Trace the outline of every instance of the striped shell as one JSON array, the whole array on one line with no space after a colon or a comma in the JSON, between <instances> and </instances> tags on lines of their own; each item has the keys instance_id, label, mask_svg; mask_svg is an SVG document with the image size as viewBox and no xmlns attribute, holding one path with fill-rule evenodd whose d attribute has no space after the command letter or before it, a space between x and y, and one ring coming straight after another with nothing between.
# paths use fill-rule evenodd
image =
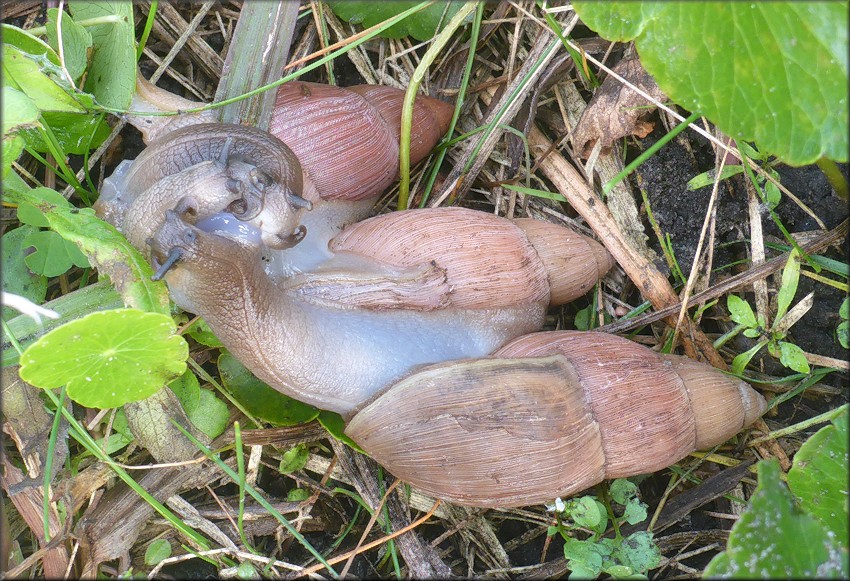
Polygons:
<instances>
[{"instance_id":1,"label":"striped shell","mask_svg":"<svg viewBox=\"0 0 850 581\"><path fill-rule=\"evenodd\" d=\"M628 340L600 333L550 332L526 335L511 342L488 358L451 362L427 367L401 380L354 416L345 431L369 454L398 477L439 498L466 505L490 507L524 506L579 492L607 478L617 478L655 471L673 464L691 452L721 443L757 419L765 410L765 400L748 385L706 365L673 356L663 356Z\"/></svg>"}]
</instances>

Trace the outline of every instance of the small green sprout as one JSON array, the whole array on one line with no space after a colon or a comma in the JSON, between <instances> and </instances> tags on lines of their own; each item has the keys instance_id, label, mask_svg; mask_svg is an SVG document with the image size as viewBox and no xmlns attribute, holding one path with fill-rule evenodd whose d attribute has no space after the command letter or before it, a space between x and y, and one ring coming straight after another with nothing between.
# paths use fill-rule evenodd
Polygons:
<instances>
[{"instance_id":1,"label":"small green sprout","mask_svg":"<svg viewBox=\"0 0 850 581\"><path fill-rule=\"evenodd\" d=\"M813 292L808 295L793 307L789 309L797 289L800 271L799 253L795 248L790 254L783 271L781 284L777 296L777 311L772 325L768 326L763 317L756 317L751 306L737 295L730 295L727 299L727 305L732 319L737 325L731 336L742 331L745 336L759 339L755 346L747 351L736 356L732 365L732 373L741 374L751 360L763 347L767 346L768 352L785 366L800 373L810 373L810 368L802 348L786 340L788 331L813 305Z\"/></svg>"}]
</instances>

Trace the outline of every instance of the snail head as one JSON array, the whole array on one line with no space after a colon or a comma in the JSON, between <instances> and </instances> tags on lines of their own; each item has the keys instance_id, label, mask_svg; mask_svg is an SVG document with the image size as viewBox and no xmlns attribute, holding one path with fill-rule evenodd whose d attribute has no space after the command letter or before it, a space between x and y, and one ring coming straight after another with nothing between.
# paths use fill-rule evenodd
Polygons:
<instances>
[{"instance_id":1,"label":"snail head","mask_svg":"<svg viewBox=\"0 0 850 581\"><path fill-rule=\"evenodd\" d=\"M251 232L247 236L241 235L238 227L234 230L232 224L209 218L199 221L195 225L196 214L193 208L193 200L187 197L181 200L175 209L166 211L164 221L154 235L146 240L146 244L150 247L152 264L156 271L151 280L160 280L177 265L188 267L195 265L211 264L218 269L223 263L232 264L242 261L246 263L258 263L259 245L251 242Z\"/></svg>"},{"instance_id":2,"label":"snail head","mask_svg":"<svg viewBox=\"0 0 850 581\"><path fill-rule=\"evenodd\" d=\"M312 203L300 196L302 185L300 178L286 183L255 165L241 155L229 155L226 145L221 157L225 164L228 177L226 184L228 191L236 197L223 211L232 214L234 218L259 230L262 242L269 248L278 249L287 248L297 244L303 237L307 230L300 224L302 212L312 210Z\"/></svg>"}]
</instances>

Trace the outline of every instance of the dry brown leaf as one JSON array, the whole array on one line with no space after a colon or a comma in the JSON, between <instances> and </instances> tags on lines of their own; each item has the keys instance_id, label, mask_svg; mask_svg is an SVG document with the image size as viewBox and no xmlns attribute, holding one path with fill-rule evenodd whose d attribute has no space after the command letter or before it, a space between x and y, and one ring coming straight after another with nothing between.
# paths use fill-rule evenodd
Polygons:
<instances>
[{"instance_id":1,"label":"dry brown leaf","mask_svg":"<svg viewBox=\"0 0 850 581\"><path fill-rule=\"evenodd\" d=\"M647 99L610 74L595 93L576 126L573 136L574 151L581 151L582 157L587 158L597 141L601 140L603 155L615 140L632 135L642 138L647 136L654 128L654 124L643 119L651 110L646 107L652 105ZM653 79L643 68L636 53L623 58L612 70L617 74L656 99L664 101L665 97Z\"/></svg>"}]
</instances>

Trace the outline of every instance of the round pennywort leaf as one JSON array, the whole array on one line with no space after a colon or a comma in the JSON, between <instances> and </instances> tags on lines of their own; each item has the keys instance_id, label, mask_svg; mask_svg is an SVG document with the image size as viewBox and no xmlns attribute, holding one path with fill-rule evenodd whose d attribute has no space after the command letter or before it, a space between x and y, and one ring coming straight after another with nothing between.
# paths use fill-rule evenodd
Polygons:
<instances>
[{"instance_id":1,"label":"round pennywort leaf","mask_svg":"<svg viewBox=\"0 0 850 581\"><path fill-rule=\"evenodd\" d=\"M66 384L68 396L83 406L99 408L119 407L129 402L145 399L185 371L188 354L188 345L182 337L175 334L176 327L170 316L131 309L118 309L93 313L54 329L29 346L21 357L20 377L35 386L43 388L55 388Z\"/></svg>"}]
</instances>

